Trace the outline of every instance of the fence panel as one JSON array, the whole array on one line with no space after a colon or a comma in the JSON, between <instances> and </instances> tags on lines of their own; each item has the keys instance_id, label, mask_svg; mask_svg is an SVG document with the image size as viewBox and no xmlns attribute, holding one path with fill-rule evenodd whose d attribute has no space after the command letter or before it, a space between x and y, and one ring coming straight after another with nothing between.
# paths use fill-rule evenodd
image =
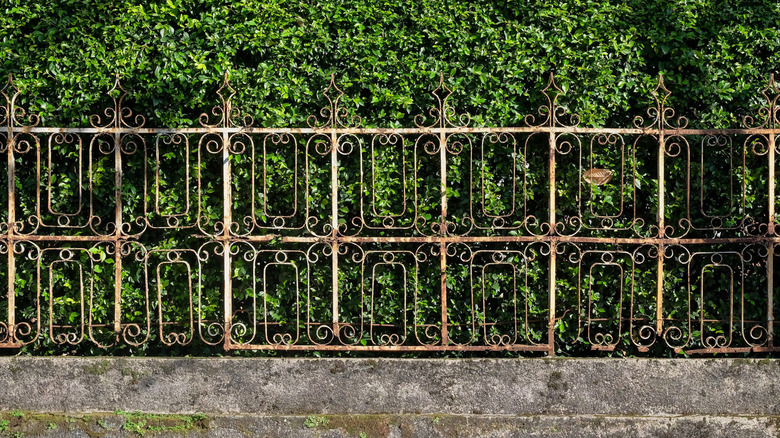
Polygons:
<instances>
[{"instance_id":1,"label":"fence panel","mask_svg":"<svg viewBox=\"0 0 780 438\"><path fill-rule=\"evenodd\" d=\"M122 345L221 345L227 350L481 351L541 352L551 355L570 343L598 351L705 353L774 352L773 332L776 252L775 167L780 120L774 79L762 93L767 104L737 129L693 129L666 104L670 93L660 78L648 113L626 128L581 128L578 118L557 102L561 92L552 77L542 93L547 102L518 127L472 127L469 116L452 109L443 76L433 93L435 105L407 128L366 128L342 106L342 93L333 80L323 95L328 104L302 128L257 127L232 104L233 91L226 77L213 112L200 116L199 127L173 129L148 127L145 118L132 112L118 79L110 94L113 104L83 128L42 127L37 117L16 105L19 92L11 76L1 95L0 130L6 191L0 198L0 275L7 288L0 304L0 347L92 344L104 348Z\"/></svg>"}]
</instances>

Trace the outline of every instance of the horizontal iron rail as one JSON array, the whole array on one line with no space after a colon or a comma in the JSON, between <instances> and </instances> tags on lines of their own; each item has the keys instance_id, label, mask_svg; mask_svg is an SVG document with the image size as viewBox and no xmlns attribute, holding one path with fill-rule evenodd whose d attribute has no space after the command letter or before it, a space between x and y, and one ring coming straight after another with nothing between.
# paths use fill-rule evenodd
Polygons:
<instances>
[{"instance_id":1,"label":"horizontal iron rail","mask_svg":"<svg viewBox=\"0 0 780 438\"><path fill-rule=\"evenodd\" d=\"M545 242L597 243L619 245L682 245L780 243L780 236L771 236L720 238L625 238L570 236L551 235L535 236L445 236L393 237L386 236L368 237L347 236L325 237L288 236L276 234L266 234L262 235L238 236L224 236L192 235L192 237L208 240L239 242L270 242L312 244L321 243L481 243L498 243L515 242L520 243ZM37 242L96 242L139 241L131 236L86 236L36 235L14 234L12 235L0 235L0 241Z\"/></svg>"},{"instance_id":2,"label":"horizontal iron rail","mask_svg":"<svg viewBox=\"0 0 780 438\"><path fill-rule=\"evenodd\" d=\"M614 134L637 135L657 135L663 132L669 136L720 135L780 135L780 129L750 128L735 128L713 129L634 128L568 127L479 127L469 128L461 127L439 128L271 128L249 127L215 128L83 128L75 127L71 128L16 126L10 130L6 127L0 127L0 133L7 133L11 131L18 133L47 134L63 133L84 134L155 134L159 135L172 134L198 134L221 133L233 134L237 133L252 134L360 134L372 135L389 134L409 135L422 134L479 134L502 133L529 133Z\"/></svg>"},{"instance_id":3,"label":"horizontal iron rail","mask_svg":"<svg viewBox=\"0 0 780 438\"><path fill-rule=\"evenodd\" d=\"M585 127L557 101L561 93L552 76L542 94L546 103L518 127L471 127L468 114L458 114L448 103L451 92L441 75L431 111L414 118L415 127L369 128L344 108L334 77L323 95L329 104L304 127L257 127L232 104L233 90L226 77L218 93L220 104L199 119L201 127L149 127L125 105L126 92L116 78L112 108L90 118L91 127L46 127L16 104L19 91L11 77L0 93L0 135L5 141L8 194L0 241L7 291L0 323L0 349L43 344L77 345L88 339L101 347L150 343L185 346L196 339L231 350L403 352L448 351L555 352L574 341L596 351L668 349L681 354L768 353L779 350L774 344L776 226L775 171L780 123L780 92L773 78L761 93L765 101L756 118L744 117L741 128L694 129L667 104L670 93L660 77L647 115L625 128ZM160 200L162 158L144 138L139 156L122 149L125 136L217 136L220 140L206 147L220 167L209 179L200 174L202 145L192 148L188 139L167 146L184 154L176 165L184 170L185 213L167 214ZM288 187L295 212L288 216L268 214L268 169L277 166L266 157L266 143L231 149L236 134L293 141ZM75 181L78 212L58 213L54 207L57 158L41 139L47 136L78 158L69 179ZM614 136L650 136L647 184L654 212L637 217L636 172L633 152ZM82 136L111 137L113 147L98 150L113 164L112 190L95 190L92 156L83 152ZM201 195L205 184L212 184L222 210L213 234L200 228ZM352 153L341 142L346 135L374 136L359 153L359 170L342 181L343 157ZM377 213L377 185L399 184L401 214ZM397 182L381 171L373 142L400 149ZM405 136L433 137L422 148L434 163L420 171L416 144L409 164L402 144L390 139ZM542 141L529 146L548 155L532 167L506 135L537 135ZM486 186L511 187L509 215L486 208ZM598 215L592 201L612 181L621 211L616 215ZM488 158L503 141L514 149L507 154L508 174L496 177L486 170ZM129 180L141 194L144 215L126 217L124 186ZM460 135L497 139L461 155L463 145L452 139ZM237 183L238 155L252 153L251 176ZM757 216L745 212L749 179L752 196L767 195ZM518 208L534 190L543 211L540 218ZM299 150L296 136L318 136L328 147ZM592 135L592 145L578 144L578 158L561 138ZM235 201L249 191L252 213L239 219ZM341 197L345 189L361 200L359 213L349 211ZM708 199L703 183L716 177L724 194ZM719 151L720 163L705 170L704 146ZM558 190L574 167L578 192ZM325 198L318 213L310 212L312 186ZM315 184L308 166L315 154L324 164ZM465 167L468 193L456 194L453 185ZM722 197L731 207L727 215L709 214ZM108 200L112 214L93 215L92 206ZM418 194L421 177L432 177L427 199ZM151 226L147 201L167 224ZM286 275L290 279L278 296L267 289ZM424 201L431 206L425 230L418 229ZM685 138L704 135L699 156ZM350 236L341 228L357 218L360 232ZM364 199L369 199L371 212L382 225L365 220ZM130 180L130 167L143 168L143 182ZM574 200L579 210L574 217L559 211ZM461 234L453 221L468 219L473 226ZM257 225L259 215L266 224L241 233L241 222ZM198 152L197 174L190 174L192 150ZM402 226L393 225L413 209L415 215ZM683 196L666 193L672 183L682 188ZM666 159L680 155L684 164L671 167ZM95 223L113 222L106 232L95 231ZM630 191L635 216L623 208ZM292 227L286 220L301 216L304 224ZM750 136L736 149L733 136ZM481 208L481 225L476 224L474 208ZM311 220L323 226L316 232L309 227ZM647 228L637 233L638 217ZM186 288L177 295L167 287ZM467 163L458 168L453 156ZM597 142L606 152L593 152ZM133 234L134 222L144 228ZM379 272L394 269L396 277ZM264 210L255 211L257 197Z\"/></svg>"}]
</instances>

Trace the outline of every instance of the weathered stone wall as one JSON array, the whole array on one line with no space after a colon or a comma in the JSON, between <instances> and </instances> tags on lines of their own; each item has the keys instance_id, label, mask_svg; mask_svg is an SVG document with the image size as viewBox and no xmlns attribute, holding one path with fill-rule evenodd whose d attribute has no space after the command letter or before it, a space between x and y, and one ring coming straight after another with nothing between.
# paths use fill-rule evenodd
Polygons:
<instances>
[{"instance_id":1,"label":"weathered stone wall","mask_svg":"<svg viewBox=\"0 0 780 438\"><path fill-rule=\"evenodd\" d=\"M89 422L116 425L99 430L107 436L133 436L126 414L115 411L135 411L165 415L149 416L149 423L165 423L167 417L176 414L191 427L177 430L195 436L353 436L358 437L465 436L777 436L776 417L780 417L780 360L708 359L481 359L459 360L391 359L148 359L116 358L19 358L0 359L0 410L9 422L8 429L27 427L27 434L88 436ZM57 426L59 420L43 420L43 414L77 419L54 429L30 425L48 421ZM184 415L203 414L191 421Z\"/></svg>"}]
</instances>

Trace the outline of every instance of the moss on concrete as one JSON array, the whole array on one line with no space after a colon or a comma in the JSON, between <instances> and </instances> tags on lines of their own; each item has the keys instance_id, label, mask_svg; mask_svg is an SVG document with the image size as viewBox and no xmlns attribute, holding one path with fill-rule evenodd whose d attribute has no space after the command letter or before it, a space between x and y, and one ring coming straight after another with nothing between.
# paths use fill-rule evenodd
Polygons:
<instances>
[{"instance_id":1,"label":"moss on concrete","mask_svg":"<svg viewBox=\"0 0 780 438\"><path fill-rule=\"evenodd\" d=\"M95 361L83 367L84 372L89 375L98 376L106 374L111 368L111 363L108 359L104 359L100 361Z\"/></svg>"},{"instance_id":2,"label":"moss on concrete","mask_svg":"<svg viewBox=\"0 0 780 438\"><path fill-rule=\"evenodd\" d=\"M42 413L23 411L12 411L10 412L0 412L0 436L16 436L33 437L47 435L51 435L57 431L73 431L78 430L93 438L99 438L112 431L123 430L139 436L152 435L156 433L188 432L194 430L207 430L209 426L209 418L203 414L185 415L150 414L138 412L129 412L117 411L113 413L98 413L79 415L71 415L63 413Z\"/></svg>"}]
</instances>

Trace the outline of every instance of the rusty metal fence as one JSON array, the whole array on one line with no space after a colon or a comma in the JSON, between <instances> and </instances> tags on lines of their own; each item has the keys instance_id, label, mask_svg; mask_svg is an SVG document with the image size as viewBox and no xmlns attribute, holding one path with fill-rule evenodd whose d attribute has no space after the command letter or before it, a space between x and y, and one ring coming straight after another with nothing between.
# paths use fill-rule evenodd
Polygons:
<instances>
[{"instance_id":1,"label":"rusty metal fence","mask_svg":"<svg viewBox=\"0 0 780 438\"><path fill-rule=\"evenodd\" d=\"M234 92L226 78L212 113L200 116L200 128L147 128L144 117L131 112L118 79L111 93L113 105L91 119L89 128L44 127L16 103L19 91L9 75L0 114L7 194L1 198L0 274L7 285L0 307L0 346L93 343L102 347L204 343L232 350L473 351L499 350L555 353L564 344L605 351L774 352L775 178L780 94L773 80L761 94L766 103L738 129L693 129L666 104L670 94L661 79L652 94L654 104L628 128L587 128L558 103L560 92L552 77L542 93L546 103L520 127L470 127L470 117L454 111L443 77L433 93L435 105L409 128L367 128L343 106L342 93L333 80L324 94L328 104L302 128L258 128L232 104Z\"/></svg>"}]
</instances>

